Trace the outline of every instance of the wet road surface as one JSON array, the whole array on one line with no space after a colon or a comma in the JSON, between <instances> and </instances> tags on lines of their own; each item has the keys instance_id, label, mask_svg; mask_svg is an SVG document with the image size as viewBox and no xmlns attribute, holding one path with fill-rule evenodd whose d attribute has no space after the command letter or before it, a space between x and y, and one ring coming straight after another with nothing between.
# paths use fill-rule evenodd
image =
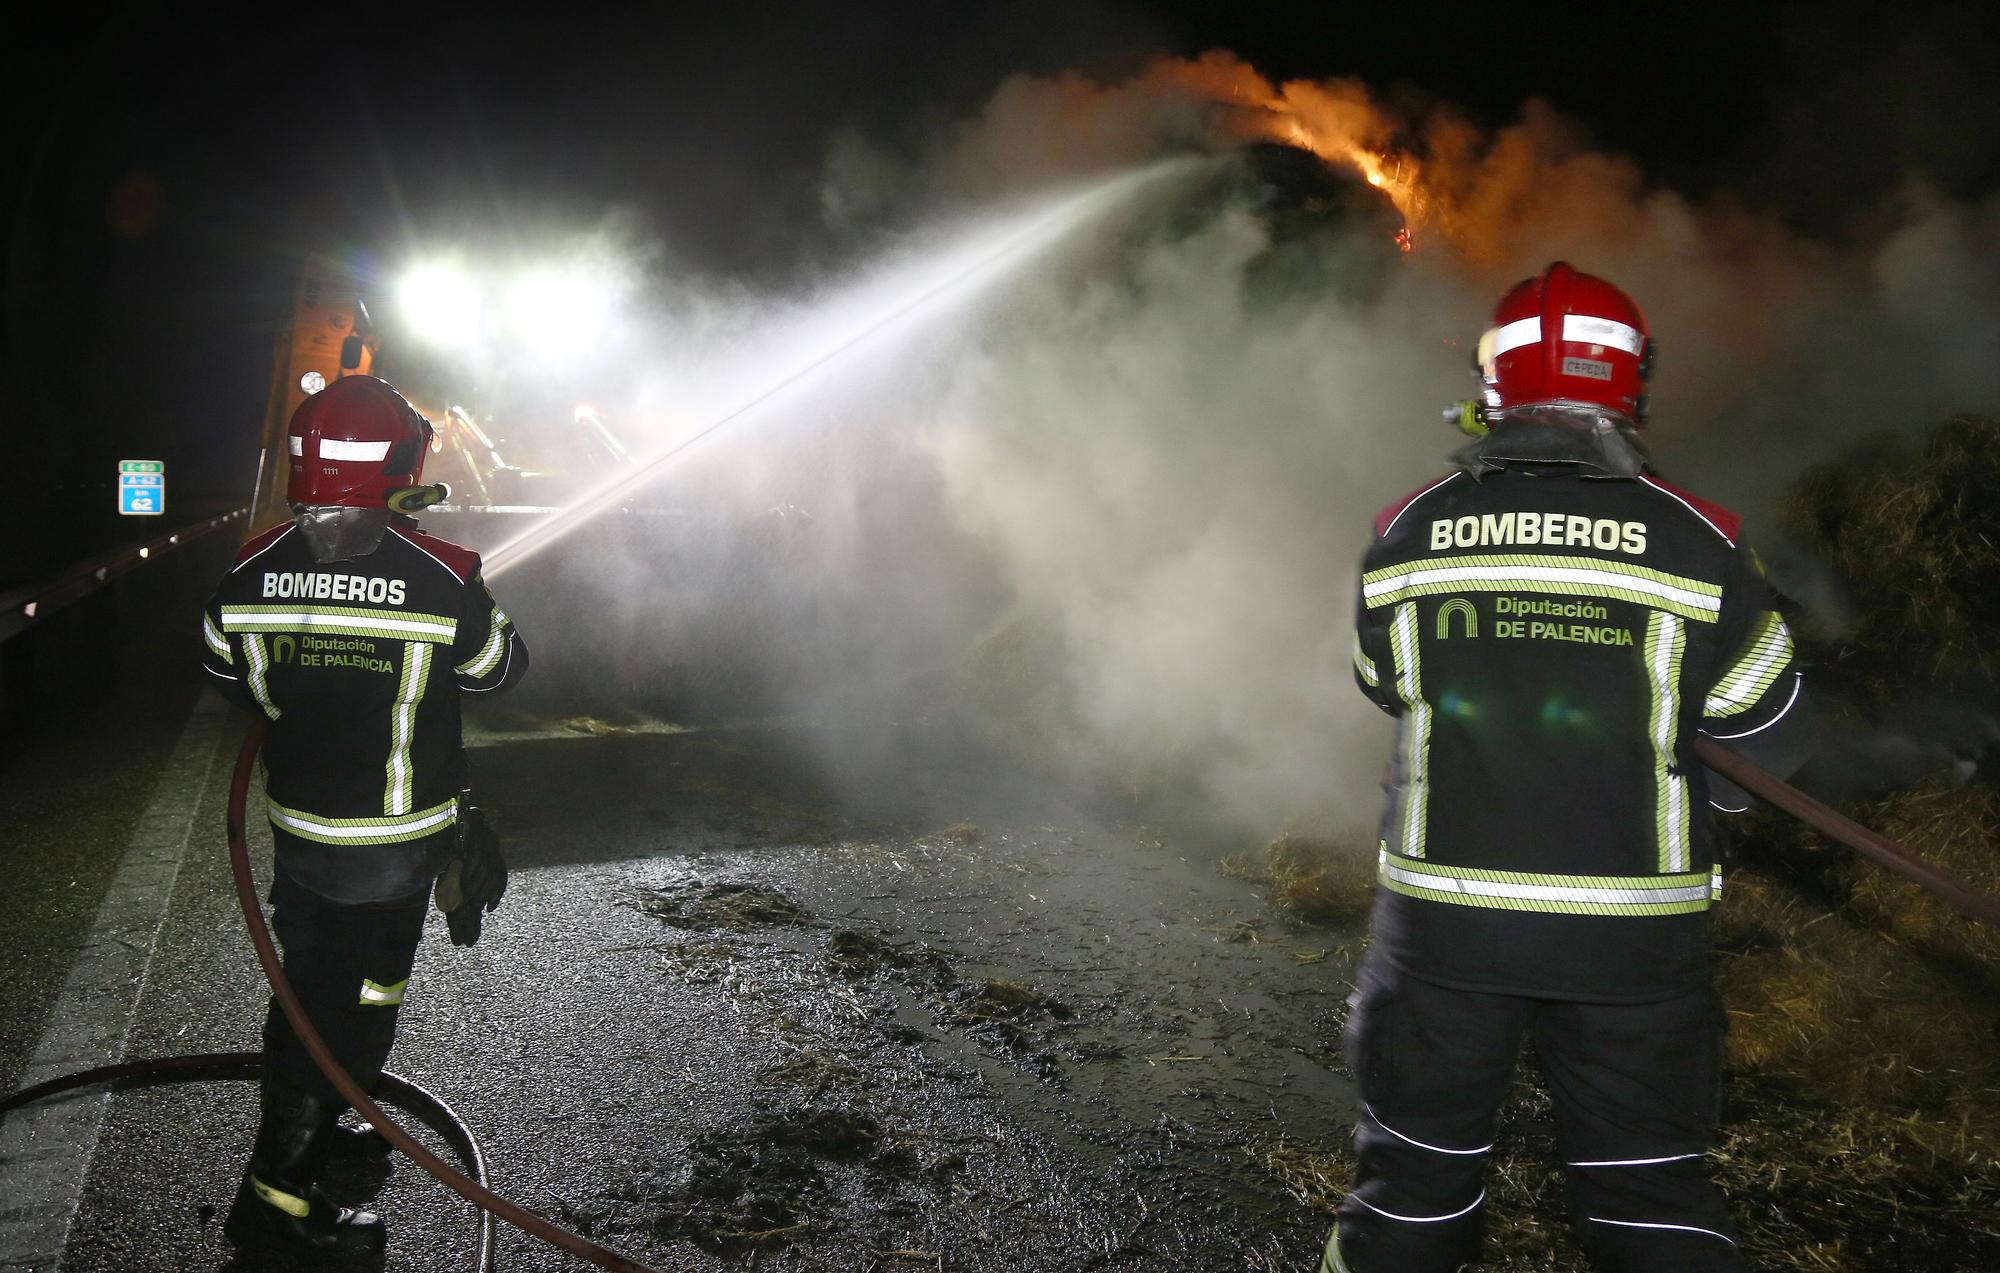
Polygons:
<instances>
[{"instance_id":1,"label":"wet road surface","mask_svg":"<svg viewBox=\"0 0 2000 1273\"><path fill-rule=\"evenodd\" d=\"M1314 1266L1326 1221L1285 1193L1254 1156L1280 1140L1319 1146L1346 1138L1352 1094L1330 1069L1357 936L1282 927L1249 885L1220 876L1214 861L1247 845L1128 799L1009 776L913 727L749 726L684 732L636 717L596 722L504 709L469 723L476 781L497 814L516 873L478 948L453 949L435 915L417 963L391 1068L446 1097L484 1141L499 1192L662 1269L1306 1269ZM121 1092L110 1099L61 1267L78 1272L243 1268L219 1233L253 1125L251 1086L230 1082ZM227 773L241 721L220 730L131 1023L128 1057L255 1048L264 1006L261 980L234 906L221 834ZM401 1159L385 1171L344 1168L329 1182L339 1199L378 1207L390 1220L389 1269L470 1268L472 1210ZM581 1269L581 1262L502 1228L502 1269ZM10 1083L44 1021L29 1003L9 1018ZM136 746L123 785L140 789L163 744ZM77 914L40 924L43 944L77 946Z\"/></svg>"}]
</instances>

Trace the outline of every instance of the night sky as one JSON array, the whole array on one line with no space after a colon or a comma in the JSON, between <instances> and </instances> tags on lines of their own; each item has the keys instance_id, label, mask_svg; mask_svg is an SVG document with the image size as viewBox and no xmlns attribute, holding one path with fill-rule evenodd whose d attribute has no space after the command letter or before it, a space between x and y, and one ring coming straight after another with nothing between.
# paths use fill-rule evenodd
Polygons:
<instances>
[{"instance_id":1,"label":"night sky","mask_svg":"<svg viewBox=\"0 0 2000 1273\"><path fill-rule=\"evenodd\" d=\"M779 279L807 246L829 137L840 127L892 141L976 108L1009 72L1128 74L1153 56L1230 48L1274 78L1360 76L1390 101L1449 101L1484 126L1504 125L1530 96L1550 100L1605 148L1634 156L1652 181L1701 197L1724 193L1832 241L1855 233L1868 203L1914 172L1967 199L2000 189L2000 5L1926 2L1850 11L1826 4L1565 6L1151 3L815 3L639 6L324 6L253 20L184 16L186 9L144 4L96 14L74 7L10 18L5 308L10 440L22 481L0 517L0 587L23 581L132 533L109 516L112 460L132 454L168 459L178 510L189 515L246 495L276 326L286 311L302 253L326 248L386 259L474 224L501 236L623 207L712 276Z\"/></svg>"}]
</instances>

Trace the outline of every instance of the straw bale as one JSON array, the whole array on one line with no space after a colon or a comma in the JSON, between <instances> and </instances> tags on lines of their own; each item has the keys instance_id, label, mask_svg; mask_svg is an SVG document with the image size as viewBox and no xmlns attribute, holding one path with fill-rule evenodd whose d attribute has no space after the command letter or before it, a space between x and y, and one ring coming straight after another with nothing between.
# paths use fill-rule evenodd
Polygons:
<instances>
[{"instance_id":1,"label":"straw bale","mask_svg":"<svg viewBox=\"0 0 2000 1273\"><path fill-rule=\"evenodd\" d=\"M1360 835L1287 830L1260 850L1235 855L1218 864L1222 873L1266 886L1272 902L1298 918L1328 922L1351 922L1365 917L1372 903L1375 871L1375 852Z\"/></svg>"},{"instance_id":2,"label":"straw bale","mask_svg":"<svg viewBox=\"0 0 2000 1273\"><path fill-rule=\"evenodd\" d=\"M1910 684L1973 677L1992 683L1994 640L2000 629L2000 492L2000 423L1960 415L1933 429L1915 447L1880 444L1808 471L1792 489L1781 511L1781 522L1845 580L1858 612L1825 668L1850 687L1879 701Z\"/></svg>"}]
</instances>

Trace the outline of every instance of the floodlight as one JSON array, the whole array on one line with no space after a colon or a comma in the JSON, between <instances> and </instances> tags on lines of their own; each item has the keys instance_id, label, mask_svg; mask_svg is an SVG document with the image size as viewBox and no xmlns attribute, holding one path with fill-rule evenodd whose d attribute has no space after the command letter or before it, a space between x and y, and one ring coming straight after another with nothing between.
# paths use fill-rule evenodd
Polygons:
<instances>
[{"instance_id":1,"label":"floodlight","mask_svg":"<svg viewBox=\"0 0 2000 1273\"><path fill-rule=\"evenodd\" d=\"M618 300L618 290L613 281L598 271L574 267L543 267L526 272L514 281L507 294L505 315L510 333L527 351L546 357L567 357L587 352L605 336Z\"/></svg>"},{"instance_id":2,"label":"floodlight","mask_svg":"<svg viewBox=\"0 0 2000 1273\"><path fill-rule=\"evenodd\" d=\"M456 265L436 263L419 266L403 279L397 294L405 317L416 336L430 343L447 347L467 347L477 342L482 333L482 297L478 284Z\"/></svg>"}]
</instances>

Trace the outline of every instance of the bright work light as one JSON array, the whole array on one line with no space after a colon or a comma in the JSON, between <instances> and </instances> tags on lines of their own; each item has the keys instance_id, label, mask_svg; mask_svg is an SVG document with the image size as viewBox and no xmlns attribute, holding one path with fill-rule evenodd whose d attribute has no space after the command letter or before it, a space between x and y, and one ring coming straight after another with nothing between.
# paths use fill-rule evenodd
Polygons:
<instances>
[{"instance_id":1,"label":"bright work light","mask_svg":"<svg viewBox=\"0 0 2000 1273\"><path fill-rule=\"evenodd\" d=\"M404 278L398 290L398 299L405 317L415 334L429 343L449 347L465 347L474 344L482 334L482 297L478 285L460 269L451 265L439 263L419 267Z\"/></svg>"},{"instance_id":2,"label":"bright work light","mask_svg":"<svg viewBox=\"0 0 2000 1273\"><path fill-rule=\"evenodd\" d=\"M617 302L619 290L611 279L598 272L580 268L544 267L520 275L507 292L505 316L509 331L523 348L540 356L561 358L587 352L605 336Z\"/></svg>"}]
</instances>

